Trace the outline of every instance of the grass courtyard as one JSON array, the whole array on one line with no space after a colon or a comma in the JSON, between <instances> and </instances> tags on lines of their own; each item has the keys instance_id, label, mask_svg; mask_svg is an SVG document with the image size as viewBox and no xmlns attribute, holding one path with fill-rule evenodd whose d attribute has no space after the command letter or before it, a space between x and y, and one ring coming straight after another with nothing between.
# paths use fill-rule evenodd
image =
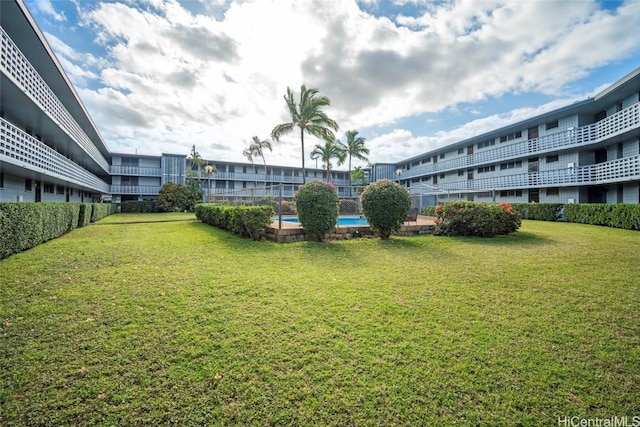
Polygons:
<instances>
[{"instance_id":1,"label":"grass courtyard","mask_svg":"<svg viewBox=\"0 0 640 427\"><path fill-rule=\"evenodd\" d=\"M525 221L518 235L496 238L395 237L390 241L366 239L325 243L301 242L287 245L241 239L195 221L137 223L137 218L163 218L118 214L0 262L0 425L488 425L557 425L560 417L602 418L640 415L640 236L638 232L575 224ZM179 214L171 219L189 219Z\"/></svg>"}]
</instances>

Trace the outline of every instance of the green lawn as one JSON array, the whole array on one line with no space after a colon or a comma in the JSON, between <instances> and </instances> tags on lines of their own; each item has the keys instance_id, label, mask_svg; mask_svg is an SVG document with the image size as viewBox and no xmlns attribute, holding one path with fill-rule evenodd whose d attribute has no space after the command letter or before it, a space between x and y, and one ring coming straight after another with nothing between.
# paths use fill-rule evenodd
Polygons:
<instances>
[{"instance_id":1,"label":"green lawn","mask_svg":"<svg viewBox=\"0 0 640 427\"><path fill-rule=\"evenodd\" d=\"M598 418L640 415L640 233L585 225L525 221L518 235L489 239L427 237L396 237L389 241L366 239L336 242L281 244L240 239L195 221L92 225L0 262L0 425L401 425L558 425L558 417Z\"/></svg>"}]
</instances>

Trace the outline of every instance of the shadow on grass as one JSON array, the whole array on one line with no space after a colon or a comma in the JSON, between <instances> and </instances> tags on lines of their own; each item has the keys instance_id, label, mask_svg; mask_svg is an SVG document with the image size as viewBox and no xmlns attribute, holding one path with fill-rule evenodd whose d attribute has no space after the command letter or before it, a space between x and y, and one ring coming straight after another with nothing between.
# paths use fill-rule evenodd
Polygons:
<instances>
[{"instance_id":1,"label":"shadow on grass","mask_svg":"<svg viewBox=\"0 0 640 427\"><path fill-rule=\"evenodd\" d=\"M523 231L518 231L517 233L505 236L487 237L450 236L435 236L436 238L449 239L453 239L474 245L497 246L517 246L540 245L548 244L553 242L553 240L536 233Z\"/></svg>"}]
</instances>

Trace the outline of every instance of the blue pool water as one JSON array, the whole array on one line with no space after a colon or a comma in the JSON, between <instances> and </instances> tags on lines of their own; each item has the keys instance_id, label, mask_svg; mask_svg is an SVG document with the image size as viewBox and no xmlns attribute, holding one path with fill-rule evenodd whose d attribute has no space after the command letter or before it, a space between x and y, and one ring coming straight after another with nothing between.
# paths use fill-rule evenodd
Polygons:
<instances>
[{"instance_id":1,"label":"blue pool water","mask_svg":"<svg viewBox=\"0 0 640 427\"><path fill-rule=\"evenodd\" d=\"M358 216L339 216L337 227L360 226L367 226L369 225L366 218ZM282 221L292 223L299 224L299 221L297 217L290 217L288 218L283 218Z\"/></svg>"}]
</instances>

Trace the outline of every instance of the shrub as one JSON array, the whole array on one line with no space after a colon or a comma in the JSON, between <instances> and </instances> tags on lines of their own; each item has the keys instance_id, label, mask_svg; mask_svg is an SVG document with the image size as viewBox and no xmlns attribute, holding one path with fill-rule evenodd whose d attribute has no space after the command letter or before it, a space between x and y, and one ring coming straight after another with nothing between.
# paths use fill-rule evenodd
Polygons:
<instances>
[{"instance_id":1,"label":"shrub","mask_svg":"<svg viewBox=\"0 0 640 427\"><path fill-rule=\"evenodd\" d=\"M566 221L588 224L605 226L635 230L640 230L640 205L622 204L590 204L568 204L564 205L564 217Z\"/></svg>"},{"instance_id":2,"label":"shrub","mask_svg":"<svg viewBox=\"0 0 640 427\"><path fill-rule=\"evenodd\" d=\"M126 213L154 213L161 212L154 200L150 201L125 201L121 203L121 212Z\"/></svg>"},{"instance_id":3,"label":"shrub","mask_svg":"<svg viewBox=\"0 0 640 427\"><path fill-rule=\"evenodd\" d=\"M329 183L317 181L313 181L307 183L300 187L296 195L296 209L300 223L309 238L318 241L322 241L327 233L336 227L338 216L338 197L335 186Z\"/></svg>"},{"instance_id":4,"label":"shrub","mask_svg":"<svg viewBox=\"0 0 640 427\"><path fill-rule=\"evenodd\" d=\"M436 211L436 206L424 206L421 211L421 214L427 216L436 216L435 209Z\"/></svg>"},{"instance_id":5,"label":"shrub","mask_svg":"<svg viewBox=\"0 0 640 427\"><path fill-rule=\"evenodd\" d=\"M89 203L80 203L79 208L79 212L78 227L83 227L89 225L91 221L93 206Z\"/></svg>"},{"instance_id":6,"label":"shrub","mask_svg":"<svg viewBox=\"0 0 640 427\"><path fill-rule=\"evenodd\" d=\"M513 209L509 203L487 203L460 201L443 203L435 209L437 219L434 234L452 236L472 236L489 237L507 234L517 231L521 224L519 213Z\"/></svg>"},{"instance_id":7,"label":"shrub","mask_svg":"<svg viewBox=\"0 0 640 427\"><path fill-rule=\"evenodd\" d=\"M177 212L193 210L195 202L192 198L192 192L185 186L170 182L162 186L156 201L159 211L170 212Z\"/></svg>"},{"instance_id":8,"label":"shrub","mask_svg":"<svg viewBox=\"0 0 640 427\"><path fill-rule=\"evenodd\" d=\"M92 203L91 222L95 222L103 218L116 212L118 204L113 203Z\"/></svg>"},{"instance_id":9,"label":"shrub","mask_svg":"<svg viewBox=\"0 0 640 427\"><path fill-rule=\"evenodd\" d=\"M511 205L515 211L519 212L521 219L526 219L548 221L556 221L562 208L562 204L554 203L515 203Z\"/></svg>"},{"instance_id":10,"label":"shrub","mask_svg":"<svg viewBox=\"0 0 640 427\"><path fill-rule=\"evenodd\" d=\"M203 203L195 206L195 213L197 219L206 224L230 231L245 237L250 237L256 240L260 240L272 222L273 221L274 209L270 206L233 206L218 204L211 204Z\"/></svg>"},{"instance_id":11,"label":"shrub","mask_svg":"<svg viewBox=\"0 0 640 427\"><path fill-rule=\"evenodd\" d=\"M0 203L0 259L31 248L68 232L77 227L79 223L80 204L76 203Z\"/></svg>"},{"instance_id":12,"label":"shrub","mask_svg":"<svg viewBox=\"0 0 640 427\"><path fill-rule=\"evenodd\" d=\"M400 230L409 212L411 205L411 199L407 190L397 183L387 180L381 180L367 186L362 193L362 206L363 212L372 230L376 233L383 239L388 239L392 233Z\"/></svg>"}]
</instances>

